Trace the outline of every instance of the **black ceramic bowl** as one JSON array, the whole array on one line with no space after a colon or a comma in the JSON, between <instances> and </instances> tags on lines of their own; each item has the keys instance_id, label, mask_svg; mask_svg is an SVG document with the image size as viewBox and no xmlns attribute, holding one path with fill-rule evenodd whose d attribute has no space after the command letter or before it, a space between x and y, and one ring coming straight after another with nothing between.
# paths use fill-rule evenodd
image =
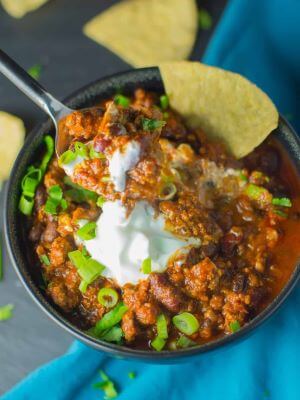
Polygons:
<instances>
[{"instance_id":1,"label":"black ceramic bowl","mask_svg":"<svg viewBox=\"0 0 300 400\"><path fill-rule=\"evenodd\" d=\"M215 350L244 338L252 332L278 309L294 287L300 275L300 265L296 265L293 273L288 282L279 295L273 300L271 304L237 333L220 338L212 342L199 346L172 352L168 351L156 352L137 350L108 343L92 338L70 323L47 297L40 287L41 277L33 264L27 251L27 239L24 227L24 220L18 211L18 203L22 178L28 165L34 163L40 155L41 144L44 135L53 129L51 121L48 119L29 134L14 165L8 185L5 207L5 234L11 258L14 266L22 282L30 294L47 315L76 338L98 350L104 351L110 354L128 358L134 358L146 361L161 363L177 362L181 359L202 354L209 351ZM146 68L123 73L99 80L86 86L67 98L65 102L68 106L77 109L91 106L105 98L112 96L121 89L123 93L131 93L138 87L157 92L163 92L163 85L158 68ZM275 134L288 153L299 174L300 168L300 145L299 140L292 128L281 117L278 129Z\"/></svg>"}]
</instances>

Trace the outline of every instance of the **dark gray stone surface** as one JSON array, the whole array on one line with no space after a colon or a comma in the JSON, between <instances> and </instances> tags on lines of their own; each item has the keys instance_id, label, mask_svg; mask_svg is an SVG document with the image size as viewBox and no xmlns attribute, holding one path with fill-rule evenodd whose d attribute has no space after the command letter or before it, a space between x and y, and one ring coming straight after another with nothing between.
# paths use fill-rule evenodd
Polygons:
<instances>
[{"instance_id":1,"label":"dark gray stone surface","mask_svg":"<svg viewBox=\"0 0 300 400\"><path fill-rule=\"evenodd\" d=\"M114 0L53 0L33 13L29 14L19 21L9 17L0 7L0 47L19 62L25 69L37 63L42 64L43 68L40 81L54 95L61 99L87 83L110 74L128 69L129 66L116 56L87 38L82 33L82 25L99 12L117 1ZM10 321L0 322L0 394L2 394L39 365L46 362L63 353L72 341L70 336L48 319L34 303L20 283L4 250L4 279L0 284L0 306L9 303L15 304L14 316ZM23 119L28 130L37 124L43 113L0 75L0 109L16 114ZM200 60L212 31L200 31L191 59ZM200 3L211 12L215 24L227 0L204 0ZM0 195L0 220L2 229L3 191Z\"/></svg>"}]
</instances>

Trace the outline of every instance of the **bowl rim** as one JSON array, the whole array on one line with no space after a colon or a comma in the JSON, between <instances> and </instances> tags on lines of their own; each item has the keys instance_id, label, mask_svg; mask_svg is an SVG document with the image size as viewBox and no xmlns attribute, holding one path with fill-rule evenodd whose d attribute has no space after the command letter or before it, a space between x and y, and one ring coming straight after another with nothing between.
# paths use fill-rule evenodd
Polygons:
<instances>
[{"instance_id":1,"label":"bowl rim","mask_svg":"<svg viewBox=\"0 0 300 400\"><path fill-rule=\"evenodd\" d=\"M164 350L157 352L146 350L141 350L102 341L94 338L88 335L74 325L58 311L54 307L31 278L29 273L20 266L18 262L18 257L12 248L18 243L17 235L13 237L10 228L12 222L9 217L10 203L9 199L11 190L14 190L14 178L17 166L23 158L32 139L43 129L46 135L44 126L49 124L51 118L45 118L39 121L27 136L23 146L15 162L5 189L4 204L4 234L9 256L15 270L19 278L26 289L35 302L46 314L51 319L77 339L95 349L103 351L111 355L115 355L131 359L138 359L144 361L171 362L175 359L179 359L194 356L213 351L234 342L237 343L251 333L259 326L273 315L279 308L291 292L297 283L300 277L300 262L297 263L292 274L286 284L276 297L255 317L245 325L238 332L228 335L222 336L210 342L197 346L174 351ZM69 106L78 96L84 93L88 93L94 87L105 82L112 80L116 81L125 77L129 78L135 78L142 77L147 73L151 75L161 83L161 78L157 67L146 67L148 68L132 69L105 77L94 81L73 92L62 101ZM280 115L279 124L279 128L286 129L285 135L292 143L293 150L288 150L284 143L283 146L289 153L293 153L294 158L300 154L300 140L295 132L288 122ZM298 170L299 166L295 168Z\"/></svg>"}]
</instances>

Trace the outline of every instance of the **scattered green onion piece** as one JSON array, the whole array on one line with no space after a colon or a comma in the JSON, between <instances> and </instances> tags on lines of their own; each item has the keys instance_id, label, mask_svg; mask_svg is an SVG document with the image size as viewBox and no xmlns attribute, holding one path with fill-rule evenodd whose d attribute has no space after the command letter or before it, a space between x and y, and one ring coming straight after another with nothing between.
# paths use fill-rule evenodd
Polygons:
<instances>
[{"instance_id":1,"label":"scattered green onion piece","mask_svg":"<svg viewBox=\"0 0 300 400\"><path fill-rule=\"evenodd\" d=\"M49 197L46 202L45 206L44 207L44 211L49 214L52 215L56 215L57 213L57 208L61 202Z\"/></svg>"},{"instance_id":2,"label":"scattered green onion piece","mask_svg":"<svg viewBox=\"0 0 300 400\"><path fill-rule=\"evenodd\" d=\"M155 339L151 341L151 346L157 351L161 351L164 347L166 343L166 339L162 338L158 336L156 337L155 338Z\"/></svg>"},{"instance_id":3,"label":"scattered green onion piece","mask_svg":"<svg viewBox=\"0 0 300 400\"><path fill-rule=\"evenodd\" d=\"M100 336L99 338L107 342L114 342L118 344L120 344L122 340L123 336L123 332L120 326L115 326Z\"/></svg>"},{"instance_id":4,"label":"scattered green onion piece","mask_svg":"<svg viewBox=\"0 0 300 400\"><path fill-rule=\"evenodd\" d=\"M65 200L67 199L62 199L60 203L60 205L63 211L67 209L68 205L67 201Z\"/></svg>"},{"instance_id":5,"label":"scattered green onion piece","mask_svg":"<svg viewBox=\"0 0 300 400\"><path fill-rule=\"evenodd\" d=\"M78 203L81 203L85 201L96 201L98 197L97 194L89 190L82 188L81 186L74 183L72 181L69 176L65 176L63 182L64 180L64 184L72 188L72 189L65 191L65 195L69 197L74 201Z\"/></svg>"},{"instance_id":6,"label":"scattered green onion piece","mask_svg":"<svg viewBox=\"0 0 300 400\"><path fill-rule=\"evenodd\" d=\"M275 209L273 212L283 218L287 218L288 215L284 212L278 209Z\"/></svg>"},{"instance_id":7,"label":"scattered green onion piece","mask_svg":"<svg viewBox=\"0 0 300 400\"><path fill-rule=\"evenodd\" d=\"M62 189L59 185L55 185L51 187L50 187L48 191L49 196L53 199L59 201L61 201L63 197L63 193Z\"/></svg>"},{"instance_id":8,"label":"scattered green onion piece","mask_svg":"<svg viewBox=\"0 0 300 400\"><path fill-rule=\"evenodd\" d=\"M34 203L34 199L26 196L23 193L20 198L19 205L19 209L23 214L28 216L31 215L33 209Z\"/></svg>"},{"instance_id":9,"label":"scattered green onion piece","mask_svg":"<svg viewBox=\"0 0 300 400\"><path fill-rule=\"evenodd\" d=\"M259 199L266 194L268 194L268 192L265 188L252 184L248 184L245 190L246 195L247 195L252 199L257 200Z\"/></svg>"},{"instance_id":10,"label":"scattered green onion piece","mask_svg":"<svg viewBox=\"0 0 300 400\"><path fill-rule=\"evenodd\" d=\"M77 156L73 151L69 150L68 150L61 154L61 156L59 158L58 162L60 166L65 165L67 165L71 163L75 160Z\"/></svg>"},{"instance_id":11,"label":"scattered green onion piece","mask_svg":"<svg viewBox=\"0 0 300 400\"><path fill-rule=\"evenodd\" d=\"M104 154L100 152L98 152L95 150L93 146L90 149L89 155L91 159L95 159L96 158L100 159L104 159L106 158Z\"/></svg>"},{"instance_id":12,"label":"scattered green onion piece","mask_svg":"<svg viewBox=\"0 0 300 400\"><path fill-rule=\"evenodd\" d=\"M29 75L33 78L37 80L40 78L41 74L42 68L41 64L34 64L34 65L30 67L27 71Z\"/></svg>"},{"instance_id":13,"label":"scattered green onion piece","mask_svg":"<svg viewBox=\"0 0 300 400\"><path fill-rule=\"evenodd\" d=\"M97 200L96 205L101 208L103 207L103 206L106 201L106 200L103 196L99 196Z\"/></svg>"},{"instance_id":14,"label":"scattered green onion piece","mask_svg":"<svg viewBox=\"0 0 300 400\"><path fill-rule=\"evenodd\" d=\"M97 298L99 303L105 307L107 308L111 308L115 306L116 305L118 301L118 296L119 298L117 291L111 288L103 288L99 290Z\"/></svg>"},{"instance_id":15,"label":"scattered green onion piece","mask_svg":"<svg viewBox=\"0 0 300 400\"><path fill-rule=\"evenodd\" d=\"M34 197L36 189L42 177L42 172L40 168L30 167L29 167L25 176L23 177L21 185L23 194L28 197Z\"/></svg>"},{"instance_id":16,"label":"scattered green onion piece","mask_svg":"<svg viewBox=\"0 0 300 400\"><path fill-rule=\"evenodd\" d=\"M177 347L180 348L186 348L191 347L196 345L196 343L187 337L183 335L181 335L177 341Z\"/></svg>"},{"instance_id":17,"label":"scattered green onion piece","mask_svg":"<svg viewBox=\"0 0 300 400\"><path fill-rule=\"evenodd\" d=\"M12 304L8 304L4 306L1 306L0 309L0 321L5 321L10 319L11 317L12 319L13 314L12 312L14 308L14 305Z\"/></svg>"},{"instance_id":18,"label":"scattered green onion piece","mask_svg":"<svg viewBox=\"0 0 300 400\"><path fill-rule=\"evenodd\" d=\"M43 157L39 168L42 172L42 174L43 176L51 159L54 152L54 142L53 138L49 135L46 135L44 138L44 143L46 147L46 151Z\"/></svg>"},{"instance_id":19,"label":"scattered green onion piece","mask_svg":"<svg viewBox=\"0 0 300 400\"><path fill-rule=\"evenodd\" d=\"M76 233L78 237L84 240L90 240L96 237L96 222L89 222L87 223L79 229L78 229Z\"/></svg>"},{"instance_id":20,"label":"scattered green onion piece","mask_svg":"<svg viewBox=\"0 0 300 400\"><path fill-rule=\"evenodd\" d=\"M160 97L160 105L162 110L164 111L168 109L169 105L169 99L167 95L163 95L161 96Z\"/></svg>"},{"instance_id":21,"label":"scattered green onion piece","mask_svg":"<svg viewBox=\"0 0 300 400\"><path fill-rule=\"evenodd\" d=\"M88 158L88 149L86 145L84 143L76 141L74 145L75 154L83 158Z\"/></svg>"},{"instance_id":22,"label":"scattered green onion piece","mask_svg":"<svg viewBox=\"0 0 300 400\"><path fill-rule=\"evenodd\" d=\"M156 321L157 329L157 336L161 337L159 338L167 339L168 337L168 333L167 322L166 318L164 314L160 314L157 318L157 323Z\"/></svg>"},{"instance_id":23,"label":"scattered green onion piece","mask_svg":"<svg viewBox=\"0 0 300 400\"><path fill-rule=\"evenodd\" d=\"M292 203L290 199L288 198L273 198L272 200L272 204L277 206L288 207L292 207Z\"/></svg>"},{"instance_id":24,"label":"scattered green onion piece","mask_svg":"<svg viewBox=\"0 0 300 400\"><path fill-rule=\"evenodd\" d=\"M177 191L176 185L174 183L170 182L166 183L162 186L162 187L159 194L159 198L162 200L171 200L176 195Z\"/></svg>"},{"instance_id":25,"label":"scattered green onion piece","mask_svg":"<svg viewBox=\"0 0 300 400\"><path fill-rule=\"evenodd\" d=\"M123 95L119 94L118 94L116 95L115 95L114 99L114 103L117 105L119 105L123 107L128 107L130 104L130 99L127 97Z\"/></svg>"},{"instance_id":26,"label":"scattered green onion piece","mask_svg":"<svg viewBox=\"0 0 300 400\"><path fill-rule=\"evenodd\" d=\"M103 380L102 382L98 382L94 384L93 383L93 388L103 390L103 391L105 395L104 399L111 399L117 397L118 393L112 380L102 371L100 371L100 375Z\"/></svg>"},{"instance_id":27,"label":"scattered green onion piece","mask_svg":"<svg viewBox=\"0 0 300 400\"><path fill-rule=\"evenodd\" d=\"M84 292L85 294L88 286L88 283L86 281L82 280L79 285L79 288L80 292L84 294Z\"/></svg>"},{"instance_id":28,"label":"scattered green onion piece","mask_svg":"<svg viewBox=\"0 0 300 400\"><path fill-rule=\"evenodd\" d=\"M128 374L129 379L135 379L136 377L136 373L132 371L131 370Z\"/></svg>"},{"instance_id":29,"label":"scattered green onion piece","mask_svg":"<svg viewBox=\"0 0 300 400\"><path fill-rule=\"evenodd\" d=\"M153 131L153 130L162 128L166 123L165 121L158 120L154 119L144 118L142 120L142 124L143 130L148 131Z\"/></svg>"},{"instance_id":30,"label":"scattered green onion piece","mask_svg":"<svg viewBox=\"0 0 300 400\"><path fill-rule=\"evenodd\" d=\"M240 328L240 324L239 321L235 320L236 321L231 322L229 325L232 333L234 333L240 330L241 326Z\"/></svg>"},{"instance_id":31,"label":"scattered green onion piece","mask_svg":"<svg viewBox=\"0 0 300 400\"><path fill-rule=\"evenodd\" d=\"M150 274L151 272L151 267L152 261L150 257L147 258L143 260L141 268L143 273L146 274Z\"/></svg>"},{"instance_id":32,"label":"scattered green onion piece","mask_svg":"<svg viewBox=\"0 0 300 400\"><path fill-rule=\"evenodd\" d=\"M70 260L74 265L77 269L79 274L84 281L88 284L92 283L96 279L99 277L105 268L102 264L91 258L87 258L79 249L74 251L70 252L69 251L68 256Z\"/></svg>"},{"instance_id":33,"label":"scattered green onion piece","mask_svg":"<svg viewBox=\"0 0 300 400\"><path fill-rule=\"evenodd\" d=\"M187 335L191 335L195 333L199 328L199 323L195 316L192 314L188 312L184 312L182 313L177 315L172 318L173 323L178 330L183 333Z\"/></svg>"},{"instance_id":34,"label":"scattered green onion piece","mask_svg":"<svg viewBox=\"0 0 300 400\"><path fill-rule=\"evenodd\" d=\"M42 254L41 256L40 254L40 258L39 256L41 262L46 265L48 266L50 265L50 261L47 255L46 254Z\"/></svg>"},{"instance_id":35,"label":"scattered green onion piece","mask_svg":"<svg viewBox=\"0 0 300 400\"><path fill-rule=\"evenodd\" d=\"M126 305L125 306L123 302L121 302L116 305L117 306L107 313L96 323L95 327L95 331L96 335L100 335L100 334L118 324L128 309Z\"/></svg>"},{"instance_id":36,"label":"scattered green onion piece","mask_svg":"<svg viewBox=\"0 0 300 400\"><path fill-rule=\"evenodd\" d=\"M244 174L242 173L244 172L240 172L239 177L241 180L241 181L246 182L248 181L248 177Z\"/></svg>"},{"instance_id":37,"label":"scattered green onion piece","mask_svg":"<svg viewBox=\"0 0 300 400\"><path fill-rule=\"evenodd\" d=\"M208 11L202 8L201 8L198 15L199 17L199 25L201 29L206 30L210 29L212 26L212 18Z\"/></svg>"}]
</instances>

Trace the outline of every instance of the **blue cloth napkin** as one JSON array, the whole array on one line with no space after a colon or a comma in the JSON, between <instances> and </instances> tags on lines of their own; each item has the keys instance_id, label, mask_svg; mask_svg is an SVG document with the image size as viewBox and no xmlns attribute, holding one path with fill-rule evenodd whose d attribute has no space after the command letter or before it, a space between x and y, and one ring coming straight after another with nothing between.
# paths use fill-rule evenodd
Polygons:
<instances>
[{"instance_id":1,"label":"blue cloth napkin","mask_svg":"<svg viewBox=\"0 0 300 400\"><path fill-rule=\"evenodd\" d=\"M35 371L11 391L2 397L3 400L90 400L104 398L100 391L92 388L92 384L99 381L98 370L103 368L110 377L116 381L120 392L118 399L160 399L255 400L263 399L282 400L300 400L300 286L298 286L278 313L245 341L227 349L205 355L187 363L169 366L152 365L111 358L76 341L66 354ZM228 5L214 35L204 58L205 63L219 66L242 73L263 88L272 98L281 112L290 118L292 123L300 129L299 120L295 118L299 109L300 59L300 0L232 0ZM136 379L129 379L128 374L131 370L137 373Z\"/></svg>"}]
</instances>

